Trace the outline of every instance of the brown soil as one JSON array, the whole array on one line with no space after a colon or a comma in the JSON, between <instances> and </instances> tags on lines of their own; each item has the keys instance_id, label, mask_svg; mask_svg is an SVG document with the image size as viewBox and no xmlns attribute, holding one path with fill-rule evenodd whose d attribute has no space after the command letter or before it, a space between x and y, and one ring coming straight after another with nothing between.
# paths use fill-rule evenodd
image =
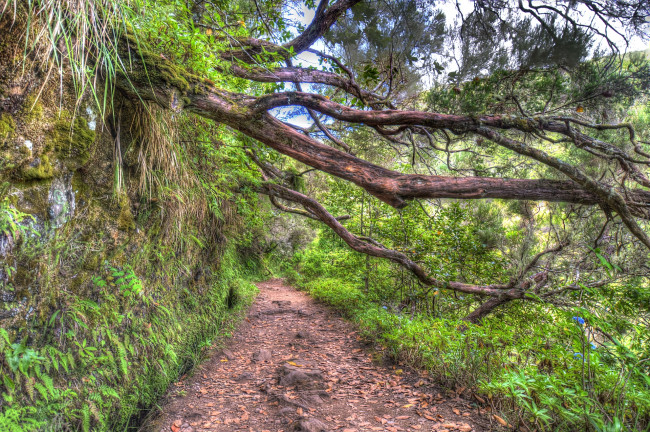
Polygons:
<instances>
[{"instance_id":1,"label":"brown soil","mask_svg":"<svg viewBox=\"0 0 650 432\"><path fill-rule=\"evenodd\" d=\"M484 409L452 392L437 388L423 372L404 370L399 366L381 366L372 361L373 355L359 339L352 325L325 306L317 303L307 295L283 284L280 279L258 284L260 293L246 319L224 349L217 352L196 371L194 375L175 384L162 407L162 414L145 428L149 431L180 432L223 431L285 432L294 431L461 431L465 432L493 430Z\"/></svg>"}]
</instances>

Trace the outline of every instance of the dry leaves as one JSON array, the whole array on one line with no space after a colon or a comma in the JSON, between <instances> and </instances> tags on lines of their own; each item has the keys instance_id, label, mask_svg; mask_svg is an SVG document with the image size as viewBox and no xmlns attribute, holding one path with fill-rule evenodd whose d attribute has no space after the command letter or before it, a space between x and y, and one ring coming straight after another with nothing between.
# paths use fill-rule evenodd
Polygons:
<instances>
[{"instance_id":1,"label":"dry leaves","mask_svg":"<svg viewBox=\"0 0 650 432\"><path fill-rule=\"evenodd\" d=\"M493 418L500 424L503 426L507 427L511 427L511 426L506 420L499 416L495 414L493 414Z\"/></svg>"},{"instance_id":2,"label":"dry leaves","mask_svg":"<svg viewBox=\"0 0 650 432\"><path fill-rule=\"evenodd\" d=\"M290 430L302 419L313 419L326 422L330 430L342 432L377 431L391 432L424 431L472 432L471 424L450 421L442 416L452 413L466 420L471 417L468 402L458 396L474 397L480 403L486 402L469 389L441 390L436 388L426 373L417 374L396 367L391 370L372 364L372 356L359 347L357 336L342 319L322 312L324 308L305 296L279 284L268 282L273 288L267 291L260 285L264 298L260 298L248 324L237 335L230 351L224 349L213 362L206 365L199 373L178 382L177 386L187 389L187 397L174 399L178 404L173 411L182 418L170 424L170 432L186 432L184 417L196 432L220 431L227 432L250 430L262 432ZM323 402L311 404L304 396L314 396L296 387L279 386L279 369L286 365L305 370L317 368L323 372L322 385L317 396ZM282 301L290 300L292 313L276 314L279 306L270 304L276 299ZM255 362L255 354L263 350L274 353L268 362ZM309 327L309 337L295 336ZM308 311L302 315L295 311ZM393 417L385 412L397 413Z\"/></svg>"}]
</instances>

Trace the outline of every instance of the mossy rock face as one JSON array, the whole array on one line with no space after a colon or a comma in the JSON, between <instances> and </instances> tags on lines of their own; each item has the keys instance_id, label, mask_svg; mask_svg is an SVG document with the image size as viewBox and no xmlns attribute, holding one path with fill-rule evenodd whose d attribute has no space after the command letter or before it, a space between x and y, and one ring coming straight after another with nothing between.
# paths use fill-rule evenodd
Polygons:
<instances>
[{"instance_id":1,"label":"mossy rock face","mask_svg":"<svg viewBox=\"0 0 650 432\"><path fill-rule=\"evenodd\" d=\"M35 95L29 95L23 103L23 106L20 112L21 117L24 122L28 123L32 123L41 120L44 116L44 109L42 103L37 99Z\"/></svg>"},{"instance_id":2,"label":"mossy rock face","mask_svg":"<svg viewBox=\"0 0 650 432\"><path fill-rule=\"evenodd\" d=\"M12 196L15 201L14 205L21 212L32 215L38 220L42 221L47 219L48 203L48 195L51 184L47 181L29 182L28 183L20 182L13 183Z\"/></svg>"},{"instance_id":3,"label":"mossy rock face","mask_svg":"<svg viewBox=\"0 0 650 432\"><path fill-rule=\"evenodd\" d=\"M33 398L27 394L39 377L28 386L23 374L12 372L0 358L0 365L17 382L13 407L38 405L43 417L58 419L63 405L70 407L68 413L78 413L103 388L117 389L119 396L95 407L100 414L91 418L90 430L113 430L112 424L120 425L147 404L174 380L185 353L195 353L198 342L214 337L216 328L224 317L223 297L230 292L227 280L244 273L233 245L226 254L225 236L237 237L239 228L214 221L214 227L188 218L179 242L170 240L167 215L173 214L173 204L162 199L154 201L138 194L138 149L125 121L122 130L124 181L123 195L116 197L113 190L114 140L108 128L94 126L103 120L86 107L89 97L80 102L66 73L62 89L56 81L45 86L38 71L28 70L18 75L10 56L22 54L20 42L26 31L17 24L12 28L16 38L9 39L4 32L12 23L0 19L0 105L5 111L0 110L0 197L24 216L25 233L12 243L12 248L0 262L8 264L12 278L0 276L0 326L8 332L11 342L27 341L31 349L48 359L70 358L69 370L51 368L48 372L58 389L69 389L75 394L49 404L36 392ZM198 81L156 55L144 53L147 71L134 78L154 82L174 91L170 106L190 102L186 97ZM135 292L114 273L128 270L139 287ZM75 341L96 349L94 358L82 358ZM197 248L195 240L208 244L214 236L219 239L217 247ZM237 305L242 291L232 291L228 304ZM163 369L147 367L150 358L158 358ZM63 420L77 422L78 418L59 417ZM114 358L113 366L101 358ZM123 111L123 120L133 117ZM134 64L142 60L136 53Z\"/></svg>"},{"instance_id":4,"label":"mossy rock face","mask_svg":"<svg viewBox=\"0 0 650 432\"><path fill-rule=\"evenodd\" d=\"M23 170L22 175L23 179L28 180L42 180L49 179L53 178L54 174L54 168L51 163L49 159L48 155L43 155L39 158L36 158L30 165Z\"/></svg>"},{"instance_id":5,"label":"mossy rock face","mask_svg":"<svg viewBox=\"0 0 650 432\"><path fill-rule=\"evenodd\" d=\"M128 196L123 195L119 202L120 208L120 212L117 224L118 229L125 231L135 228L135 220L133 215L131 211L130 202Z\"/></svg>"},{"instance_id":6,"label":"mossy rock face","mask_svg":"<svg viewBox=\"0 0 650 432\"><path fill-rule=\"evenodd\" d=\"M63 120L57 121L54 127L52 144L54 148L58 153L61 160L71 169L73 169L86 164L92 155L93 145L95 141L95 132L89 128L87 120L81 117L76 117L72 123Z\"/></svg>"},{"instance_id":7,"label":"mossy rock face","mask_svg":"<svg viewBox=\"0 0 650 432\"><path fill-rule=\"evenodd\" d=\"M8 139L12 138L14 134L16 129L16 125L14 120L12 116L7 113L0 115L0 144L4 144Z\"/></svg>"}]
</instances>

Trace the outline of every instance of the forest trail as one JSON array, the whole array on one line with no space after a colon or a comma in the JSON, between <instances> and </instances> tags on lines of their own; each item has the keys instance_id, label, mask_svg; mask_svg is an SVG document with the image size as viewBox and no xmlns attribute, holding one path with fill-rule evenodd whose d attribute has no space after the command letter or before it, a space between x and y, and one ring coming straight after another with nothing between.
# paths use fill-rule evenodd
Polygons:
<instances>
[{"instance_id":1,"label":"forest trail","mask_svg":"<svg viewBox=\"0 0 650 432\"><path fill-rule=\"evenodd\" d=\"M433 385L425 374L402 369L398 366L384 367L372 362L372 354L359 339L352 325L325 306L277 279L258 284L260 293L248 314L225 349L215 352L211 359L202 364L191 377L182 380L174 385L162 407L163 413L144 429L151 432L250 431L256 432L323 431L359 432L366 431L460 431L464 432L493 430L484 411L471 402Z\"/></svg>"}]
</instances>

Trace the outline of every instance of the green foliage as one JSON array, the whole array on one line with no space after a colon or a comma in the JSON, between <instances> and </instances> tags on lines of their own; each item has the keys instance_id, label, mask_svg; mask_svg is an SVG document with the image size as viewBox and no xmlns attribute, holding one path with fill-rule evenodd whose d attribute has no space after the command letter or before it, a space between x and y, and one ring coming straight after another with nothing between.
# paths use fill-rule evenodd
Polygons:
<instances>
[{"instance_id":1,"label":"green foliage","mask_svg":"<svg viewBox=\"0 0 650 432\"><path fill-rule=\"evenodd\" d=\"M32 233L33 218L15 209L3 185L0 212L0 235L11 235L16 246L6 264L10 282L2 288L39 284L37 309L0 339L0 395L0 430L123 430L141 419L180 375L190 372L214 344L230 334L233 324L251 302L256 290L249 280L258 277L264 267L263 251L265 211L249 185L260 181L257 171L243 163L246 157L235 133L225 128L189 115L165 116L154 112L148 125L152 129L156 122L170 122L157 130L157 147L148 152L144 142L155 136L138 134L128 149L137 152L140 146L150 174L141 190L128 175L119 199L104 201L111 193L81 181L75 184L79 214L54 232L45 222L42 239ZM49 147L64 161L76 165L88 161L97 147L95 136L82 117L70 118L65 111L50 136Z\"/></svg>"},{"instance_id":2,"label":"green foliage","mask_svg":"<svg viewBox=\"0 0 650 432\"><path fill-rule=\"evenodd\" d=\"M200 303L174 302L160 297L160 292L148 289L131 267L118 268L106 267L104 275L95 277L93 283L97 290L97 300L71 298L60 320L55 313L50 320L50 325L58 321L60 329L68 329L60 340L53 339L39 350L27 345L27 339L17 342L11 341L6 331L1 328L0 335L6 368L2 369L4 407L0 419L3 430L35 430L57 417L64 424L79 424L82 430L113 430L127 425L131 417L139 414L139 407L152 404L177 377L197 364L214 340L227 333L234 320L251 302L255 292L254 285L240 279L243 275L237 267L236 256L229 252L223 264L224 274L212 280ZM225 294L235 285L238 301L227 307Z\"/></svg>"},{"instance_id":3,"label":"green foliage","mask_svg":"<svg viewBox=\"0 0 650 432\"><path fill-rule=\"evenodd\" d=\"M444 281L463 280L479 284L506 277L507 267L505 257L498 247L504 243L508 234L499 209L483 204L472 205L455 203L442 207L412 205L402 210L396 210L363 193L349 183L334 180L329 182L329 192L323 195L332 214L349 214L351 218L345 221L346 228L352 232L371 237L388 247L402 252L421 265L437 278ZM459 296L444 290L432 290L422 286L407 272L388 261L366 256L352 251L331 231L323 230L308 253L298 256L300 263L298 270L302 276L309 278L330 277L363 285L365 294L373 300L393 303L396 308L408 308L415 311L437 314L449 313L458 318L467 313L474 300L470 297Z\"/></svg>"},{"instance_id":4,"label":"green foliage","mask_svg":"<svg viewBox=\"0 0 650 432\"><path fill-rule=\"evenodd\" d=\"M641 430L650 418L650 383L647 359L648 334L642 322L621 319L624 306L619 304L621 297L595 289L584 290L586 307L563 310L541 304L522 303L511 307L506 314L500 312L485 319L481 326L469 324L453 317L453 311L439 305L444 314L415 313L392 295L388 295L381 283L373 282L368 289L364 285L358 260L349 265L347 261L354 260L321 240L295 258L299 273L290 273L293 281L317 299L331 305L357 323L363 336L379 345L391 359L427 369L444 386L471 389L484 397L513 425L523 424L541 430L623 430L627 427ZM455 309L464 303L445 298L448 294L440 293L436 297L438 302L449 301ZM618 332L622 337L608 340L599 335L601 331ZM647 295L647 291L636 286L637 295ZM598 303L599 307L591 309L588 305Z\"/></svg>"},{"instance_id":5,"label":"green foliage","mask_svg":"<svg viewBox=\"0 0 650 432\"><path fill-rule=\"evenodd\" d=\"M15 238L26 232L35 232L22 223L26 220L35 220L31 215L21 212L11 205L10 199L6 196L3 195L9 187L9 183L3 183L0 187L0 208L0 233Z\"/></svg>"},{"instance_id":6,"label":"green foliage","mask_svg":"<svg viewBox=\"0 0 650 432\"><path fill-rule=\"evenodd\" d=\"M639 276L618 276L630 261L641 269L647 257L603 229L603 221L579 208L564 212L561 204L425 202L395 211L345 182L298 174L306 170L224 126L179 111L190 94L215 85L226 100L230 91L257 95L285 89L285 84L256 84L230 76L222 54L263 34L282 44L294 36L283 16L285 2L217 2L70 0L18 2L4 2L24 35L23 64L35 59L58 68L60 77L72 76L76 97L61 96L81 103L90 92L103 119L133 116L134 121L114 144L114 194L109 204L97 190L83 197L89 203L82 214L93 221L75 220L39 241L27 237L29 221L0 194L0 234L22 243L13 257L21 266L4 265L10 291L14 280L21 280L25 300L42 306L0 336L2 395L0 430L76 427L85 430L123 429L142 407L151 406L177 376L192 368L215 339L228 332L229 310L241 311L255 290L246 280L264 270L266 213L254 189L262 181L247 152L282 166L292 188L313 192L335 214L350 214L345 226L357 235L371 237L408 256L439 280L484 284L514 280L530 258L549 244L569 237L577 246L555 259L551 287L567 290L556 309L531 290L528 300L498 310L479 327L461 321L482 299L423 286L401 267L353 252L329 231L322 231L310 249L297 255L295 263L283 263L285 272L319 298L356 320L367 337L383 345L391 356L429 369L441 382L482 392L511 423L528 428L567 430L647 427L649 384L648 283ZM590 41L584 32L547 22L555 37L518 19L515 27L502 20L499 33L520 58L510 64L506 57L483 59L495 42L479 33L463 35L462 59L479 58L422 97L412 97L419 68L440 75L445 67L433 59L443 48L446 31L443 13L422 14L425 3L406 0L394 4L361 2L328 33L325 39L342 41L359 83L392 95L389 100L443 113L502 114L530 133L539 113L563 114L587 111L596 123L629 115L632 124L648 125L648 107L636 97L648 88L648 60L635 55L621 58L623 69L612 68L609 58L578 64L587 54ZM553 172L487 142L441 131L427 142L409 130L413 154L398 156L357 127L342 128L334 121L332 131L355 143L355 154L405 173L472 172L476 175L556 178ZM23 170L23 180L46 180L56 175L52 153L72 171L92 159L96 134L76 113L61 113L38 163ZM127 101L111 114L114 81L124 79L176 89L168 101L174 113L142 101ZM567 141L554 141L550 133L546 142L553 156L582 167L595 178L612 168ZM250 52L257 66L274 67L296 52L272 50L263 44ZM499 21L495 14L472 14L463 27L469 31L488 29ZM0 115L0 144L17 134L13 116ZM30 96L22 120L34 122L44 109ZM617 238L614 250L592 243L598 232ZM608 130L596 130L593 135L621 146L631 146ZM319 57L320 69L343 75L347 72ZM468 148L439 159L441 142L447 150ZM127 185L132 171L139 171L140 181ZM341 103L345 96L328 94ZM482 77L485 68L497 71Z\"/></svg>"}]
</instances>

